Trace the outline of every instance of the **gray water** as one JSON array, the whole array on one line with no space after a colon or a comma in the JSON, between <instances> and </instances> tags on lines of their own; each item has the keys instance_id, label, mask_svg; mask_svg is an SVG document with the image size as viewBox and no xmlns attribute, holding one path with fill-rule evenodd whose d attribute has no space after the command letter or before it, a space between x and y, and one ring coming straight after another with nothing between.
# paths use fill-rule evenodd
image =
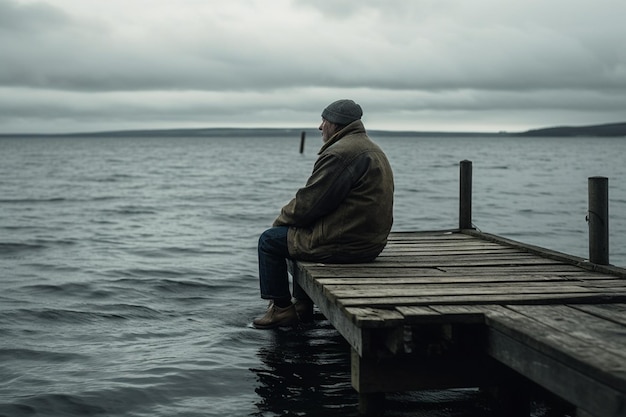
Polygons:
<instances>
[{"instance_id":1,"label":"gray water","mask_svg":"<svg viewBox=\"0 0 626 417\"><path fill-rule=\"evenodd\" d=\"M0 138L0 415L5 416L354 416L357 400L349 379L349 347L322 316L314 323L294 330L257 331L249 323L266 308L258 295L256 247L258 235L271 224L281 207L307 179L321 142L309 136L305 153L298 154L299 137L127 138ZM626 266L626 138L410 138L373 136L386 151L396 174L395 231L449 229L458 225L458 164L463 159L473 160L473 222L481 230L582 257L587 257L587 177L609 176L610 214L610 259L613 264ZM390 416L484 416L484 398L477 390L451 390L392 395L389 401Z\"/></svg>"}]
</instances>

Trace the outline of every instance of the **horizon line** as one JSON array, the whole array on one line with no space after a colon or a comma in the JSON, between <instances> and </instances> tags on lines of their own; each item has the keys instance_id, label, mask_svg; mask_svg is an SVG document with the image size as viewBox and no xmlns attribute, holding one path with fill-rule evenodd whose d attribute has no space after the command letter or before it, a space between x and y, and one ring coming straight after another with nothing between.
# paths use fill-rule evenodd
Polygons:
<instances>
[{"instance_id":1,"label":"horizon line","mask_svg":"<svg viewBox=\"0 0 626 417\"><path fill-rule=\"evenodd\" d=\"M81 131L71 131L52 133L18 132L4 133L0 133L2 137L13 136L77 136L81 135L90 136L105 136L109 135L162 133L216 131L278 131L289 132L296 131L305 132L318 131L318 128L308 127L245 127L224 126L220 127L193 127L171 128L140 128L105 130ZM521 131L508 131L504 130L494 131L483 131L463 130L457 131L435 130L411 130L401 129L397 130L383 129L365 129L369 132L377 132L390 134L449 135L518 135L535 132L546 131L552 131L560 129L585 129L602 128L611 126L626 125L626 122L617 122L591 125L567 126L563 125L538 128Z\"/></svg>"}]
</instances>

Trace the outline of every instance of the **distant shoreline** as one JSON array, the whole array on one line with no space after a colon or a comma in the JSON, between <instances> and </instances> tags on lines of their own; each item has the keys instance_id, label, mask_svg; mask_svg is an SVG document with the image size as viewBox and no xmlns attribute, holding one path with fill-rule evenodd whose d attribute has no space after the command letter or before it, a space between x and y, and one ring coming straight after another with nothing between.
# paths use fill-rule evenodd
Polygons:
<instances>
[{"instance_id":1,"label":"distant shoreline","mask_svg":"<svg viewBox=\"0 0 626 417\"><path fill-rule=\"evenodd\" d=\"M305 128L300 129L296 128L190 128L186 129L128 130L91 132L43 134L31 133L0 134L0 137L30 138L39 137L170 137L220 137L229 136L234 137L249 136L252 132L255 136L278 137L292 137L303 132L307 134L318 134L317 129ZM405 137L409 136L416 137L478 137L493 136L516 137L575 137L579 136L592 137L626 137L626 122L584 126L561 126L529 130L524 132L470 132L402 131L368 130L373 136L383 134L387 136Z\"/></svg>"}]
</instances>

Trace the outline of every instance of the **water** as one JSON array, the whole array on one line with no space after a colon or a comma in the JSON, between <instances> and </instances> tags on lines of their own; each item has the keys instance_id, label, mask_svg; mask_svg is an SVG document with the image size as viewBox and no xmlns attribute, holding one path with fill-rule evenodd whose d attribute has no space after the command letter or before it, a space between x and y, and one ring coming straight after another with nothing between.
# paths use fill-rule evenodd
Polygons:
<instances>
[{"instance_id":1,"label":"water","mask_svg":"<svg viewBox=\"0 0 626 417\"><path fill-rule=\"evenodd\" d=\"M71 138L0 139L0 415L5 416L338 416L356 416L357 396L350 387L348 346L327 321L322 319L293 331L256 331L248 324L266 308L258 296L256 242L259 234L270 225L280 208L306 180L321 142L309 136L305 155L298 154L298 134L293 137L149 138ZM474 161L473 221L481 230L583 257L587 255L587 177L599 175L610 177L611 263L626 266L626 176L624 139L411 138L378 136L377 140L387 152L396 175L395 231L455 228L458 223L458 162L466 158ZM393 395L389 400L390 416L483 416L485 400L477 390L452 390Z\"/></svg>"}]
</instances>

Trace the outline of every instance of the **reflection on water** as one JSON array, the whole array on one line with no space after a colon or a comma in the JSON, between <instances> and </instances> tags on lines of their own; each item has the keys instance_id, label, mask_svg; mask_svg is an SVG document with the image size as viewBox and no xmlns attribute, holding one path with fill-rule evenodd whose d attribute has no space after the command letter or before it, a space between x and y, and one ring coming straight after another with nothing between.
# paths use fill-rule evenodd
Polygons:
<instances>
[{"instance_id":1,"label":"reflection on water","mask_svg":"<svg viewBox=\"0 0 626 417\"><path fill-rule=\"evenodd\" d=\"M358 417L358 394L350 384L350 346L325 318L316 311L316 320L312 323L289 329L270 330L270 336L267 344L259 348L257 355L264 367L249 369L255 374L258 385L255 390L261 400L255 404L259 411L251 415L256 417L285 416ZM385 417L493 417L497 415L490 407L490 399L485 392L477 388L466 389L430 390L415 392L386 394ZM535 386L531 391L531 417L564 417L573 415L570 408L539 388Z\"/></svg>"},{"instance_id":2,"label":"reflection on water","mask_svg":"<svg viewBox=\"0 0 626 417\"><path fill-rule=\"evenodd\" d=\"M357 395L350 385L350 361L349 346L327 320L317 320L312 324L302 325L292 330L284 329L274 330L269 343L259 349L258 355L265 367L250 370L256 374L259 386L255 389L261 400L257 405L261 416L275 415L279 416L304 415L347 416L357 415Z\"/></svg>"},{"instance_id":3,"label":"reflection on water","mask_svg":"<svg viewBox=\"0 0 626 417\"><path fill-rule=\"evenodd\" d=\"M273 330L269 343L259 349L258 354L264 367L250 370L256 375L258 385L256 392L261 399L256 405L259 411L253 416L358 416L358 396L350 382L350 346L323 316L318 313L313 324L303 325L291 330L285 329ZM476 417L488 415L485 395L477 389L457 389L387 394L386 416L406 417L411 416L438 417L448 416L461 417Z\"/></svg>"}]
</instances>

